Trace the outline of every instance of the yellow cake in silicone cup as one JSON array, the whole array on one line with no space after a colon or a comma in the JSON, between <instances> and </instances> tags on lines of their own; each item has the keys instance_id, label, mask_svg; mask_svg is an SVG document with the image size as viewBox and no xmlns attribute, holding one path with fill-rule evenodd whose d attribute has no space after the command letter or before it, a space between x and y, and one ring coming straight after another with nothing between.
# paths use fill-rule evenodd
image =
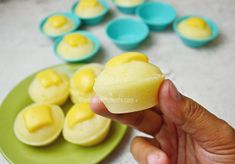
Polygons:
<instances>
[{"instance_id":1,"label":"yellow cake in silicone cup","mask_svg":"<svg viewBox=\"0 0 235 164\"><path fill-rule=\"evenodd\" d=\"M80 0L76 8L75 7L75 11L76 15L77 15L83 18L90 18L95 17L102 13L104 10L104 6L98 1L100 0Z\"/></svg>"},{"instance_id":2,"label":"yellow cake in silicone cup","mask_svg":"<svg viewBox=\"0 0 235 164\"><path fill-rule=\"evenodd\" d=\"M209 38L212 34L212 30L210 26L208 24L203 18L195 17L192 17L188 18L179 23L177 29L180 34L190 39L196 39L194 40L201 39L205 39Z\"/></svg>"},{"instance_id":3,"label":"yellow cake in silicone cup","mask_svg":"<svg viewBox=\"0 0 235 164\"><path fill-rule=\"evenodd\" d=\"M140 4L145 0L115 0L115 3L121 6L132 7L130 6L135 6Z\"/></svg>"},{"instance_id":4,"label":"yellow cake in silicone cup","mask_svg":"<svg viewBox=\"0 0 235 164\"><path fill-rule=\"evenodd\" d=\"M30 85L29 90L29 94L31 98L34 102L41 103L52 104L61 105L65 103L69 95L69 80L66 74L59 72L54 69L48 69L38 73Z\"/></svg>"},{"instance_id":5,"label":"yellow cake in silicone cup","mask_svg":"<svg viewBox=\"0 0 235 164\"><path fill-rule=\"evenodd\" d=\"M96 77L101 73L104 67L103 65L95 63L91 63L93 64L88 64L83 66L74 73L70 80L70 91L71 99L73 103L85 102L89 103L91 98L94 96L94 92L93 88L95 81Z\"/></svg>"},{"instance_id":6,"label":"yellow cake in silicone cup","mask_svg":"<svg viewBox=\"0 0 235 164\"><path fill-rule=\"evenodd\" d=\"M105 139L108 134L111 124L111 120L98 115L94 113L93 112L90 107L89 103L79 103L77 104L76 104L71 108L66 116L63 131L63 135L66 140L71 143L83 146L92 146L96 145L100 143Z\"/></svg>"},{"instance_id":7,"label":"yellow cake in silicone cup","mask_svg":"<svg viewBox=\"0 0 235 164\"><path fill-rule=\"evenodd\" d=\"M74 26L74 22L70 20L70 19L63 15L54 15L50 17L46 20L46 21L43 27L43 30L47 35L54 36L60 35L66 32L68 32L72 29L73 29L75 25Z\"/></svg>"},{"instance_id":8,"label":"yellow cake in silicone cup","mask_svg":"<svg viewBox=\"0 0 235 164\"><path fill-rule=\"evenodd\" d=\"M66 35L60 42L57 47L57 53L62 57L65 59L78 59L86 56L87 55L91 54L94 49L94 43L88 38L84 35L79 33L73 33Z\"/></svg>"},{"instance_id":9,"label":"yellow cake in silicone cup","mask_svg":"<svg viewBox=\"0 0 235 164\"><path fill-rule=\"evenodd\" d=\"M124 54L117 56L112 59L106 64L105 68L101 74L97 78L94 86L94 90L96 94L103 102L107 108L111 113L127 113L134 112L150 108L156 106L158 103L158 91L160 86L164 79L164 76L158 67L148 62L148 57L142 54L134 52L129 52Z\"/></svg>"},{"instance_id":10,"label":"yellow cake in silicone cup","mask_svg":"<svg viewBox=\"0 0 235 164\"><path fill-rule=\"evenodd\" d=\"M44 146L49 144L55 140L58 137L62 130L64 122L64 115L62 109L58 106L54 105L36 104L32 104L32 105L25 107L17 116L15 120L14 127L14 132L17 138L22 142L29 145L34 146Z\"/></svg>"}]
</instances>

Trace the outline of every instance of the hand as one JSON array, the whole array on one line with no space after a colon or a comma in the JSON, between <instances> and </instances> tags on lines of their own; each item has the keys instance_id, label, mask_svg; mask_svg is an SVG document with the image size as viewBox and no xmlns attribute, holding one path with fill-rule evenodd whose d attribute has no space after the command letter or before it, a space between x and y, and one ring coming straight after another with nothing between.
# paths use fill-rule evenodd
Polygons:
<instances>
[{"instance_id":1,"label":"hand","mask_svg":"<svg viewBox=\"0 0 235 164\"><path fill-rule=\"evenodd\" d=\"M160 89L159 94L159 106L151 109L133 113L123 114L111 114L104 105L98 98L94 97L91 102L91 107L96 113L128 125L148 134L152 135L152 138L140 137L135 137L132 142L131 147L131 152L137 161L142 164L193 164L195 163L210 164L224 163L229 164L235 164L235 130L224 121L218 118L201 106L192 100L180 94L171 81L165 80Z\"/></svg>"}]
</instances>

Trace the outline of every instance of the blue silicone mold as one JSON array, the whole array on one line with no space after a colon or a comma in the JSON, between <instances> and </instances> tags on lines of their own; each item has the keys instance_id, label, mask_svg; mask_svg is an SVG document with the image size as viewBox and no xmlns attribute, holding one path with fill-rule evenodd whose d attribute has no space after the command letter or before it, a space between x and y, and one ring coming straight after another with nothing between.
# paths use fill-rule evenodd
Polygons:
<instances>
[{"instance_id":1,"label":"blue silicone mold","mask_svg":"<svg viewBox=\"0 0 235 164\"><path fill-rule=\"evenodd\" d=\"M168 26L175 20L176 16L176 11L171 5L161 2L146 2L137 8L136 13L150 28L151 30L156 31L161 31L167 29Z\"/></svg>"},{"instance_id":2,"label":"blue silicone mold","mask_svg":"<svg viewBox=\"0 0 235 164\"><path fill-rule=\"evenodd\" d=\"M112 21L107 25L106 29L106 33L109 38L120 48L125 50L129 50L133 49L137 47L148 37L149 31L149 30L146 24L145 25L142 21L131 18L122 18L120 19L116 19Z\"/></svg>"}]
</instances>

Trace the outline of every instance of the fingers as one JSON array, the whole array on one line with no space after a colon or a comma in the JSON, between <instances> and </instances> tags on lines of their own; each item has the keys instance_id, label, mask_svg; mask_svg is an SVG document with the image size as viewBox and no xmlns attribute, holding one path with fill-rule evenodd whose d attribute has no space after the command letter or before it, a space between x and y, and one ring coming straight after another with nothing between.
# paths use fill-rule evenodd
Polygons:
<instances>
[{"instance_id":1,"label":"fingers","mask_svg":"<svg viewBox=\"0 0 235 164\"><path fill-rule=\"evenodd\" d=\"M91 101L90 105L94 112L105 117L107 117L117 121L135 128L141 131L151 135L154 136L157 134L161 127L162 122L162 118L161 117L158 113L153 111L157 109L147 110L146 110L138 112L123 114L114 114L110 113L101 101L96 97L94 97Z\"/></svg>"},{"instance_id":2,"label":"fingers","mask_svg":"<svg viewBox=\"0 0 235 164\"><path fill-rule=\"evenodd\" d=\"M234 130L228 124L223 121L219 119L200 105L188 98L180 94L172 82L168 80L166 80L161 87L159 94L160 107L163 114L178 126L185 132L189 134L195 138L198 141L204 144L209 144L216 143L212 141L223 139L226 136L234 135Z\"/></svg>"},{"instance_id":3,"label":"fingers","mask_svg":"<svg viewBox=\"0 0 235 164\"><path fill-rule=\"evenodd\" d=\"M132 142L131 147L131 152L135 159L141 164L168 164L169 162L169 160L165 152L163 152L160 148L160 146L157 140L148 138L140 137L135 137Z\"/></svg>"}]
</instances>

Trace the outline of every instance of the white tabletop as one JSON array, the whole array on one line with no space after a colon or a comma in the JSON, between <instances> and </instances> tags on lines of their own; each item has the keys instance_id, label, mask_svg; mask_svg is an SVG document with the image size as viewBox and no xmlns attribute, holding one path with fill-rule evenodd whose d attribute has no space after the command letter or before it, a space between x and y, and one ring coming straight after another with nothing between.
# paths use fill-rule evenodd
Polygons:
<instances>
[{"instance_id":1,"label":"white tabletop","mask_svg":"<svg viewBox=\"0 0 235 164\"><path fill-rule=\"evenodd\" d=\"M182 92L199 102L209 110L235 127L235 103L234 99L235 95L235 90L234 86L235 82L235 19L233 16L235 12L235 1L233 0L172 0L164 0L175 6L179 16L191 14L203 15L214 20L218 25L221 33L220 38L205 48L199 49L192 49L185 46L171 30L165 32L157 33L152 32L150 37L141 47L136 50L148 54L152 62L162 68L165 73L169 74L169 78L171 78ZM0 0L0 103L13 87L23 79L34 72L46 67L62 63L53 56L52 47L53 43L39 33L38 26L41 19L51 13L59 11L68 11L71 7L74 1L59 0L61 1L47 0ZM118 12L110 2L112 10L105 22L95 27L83 28L95 34L100 40L104 50L93 61L104 63L113 56L124 52L111 43L105 35L104 28L108 21L115 18L127 16ZM120 164L129 163L135 163L129 151L130 142L132 137L140 133L136 131L130 131L122 143L111 156L110 156L102 163L116 163ZM0 164L7 163L0 155Z\"/></svg>"}]
</instances>

